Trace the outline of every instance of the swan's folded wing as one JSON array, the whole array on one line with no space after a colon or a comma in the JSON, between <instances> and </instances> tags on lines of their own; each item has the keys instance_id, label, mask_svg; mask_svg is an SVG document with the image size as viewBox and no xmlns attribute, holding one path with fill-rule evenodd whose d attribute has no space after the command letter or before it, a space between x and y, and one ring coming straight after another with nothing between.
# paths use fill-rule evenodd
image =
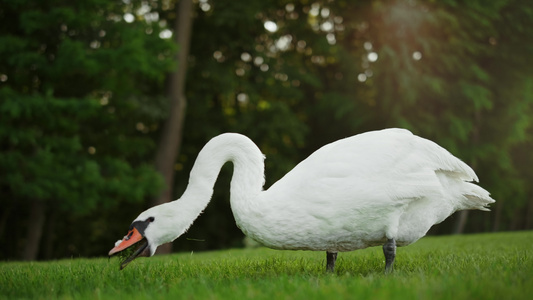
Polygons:
<instances>
[{"instance_id":1,"label":"swan's folded wing","mask_svg":"<svg viewBox=\"0 0 533 300\"><path fill-rule=\"evenodd\" d=\"M477 180L477 176L470 167L434 142L412 135L408 130L391 129L367 133L348 138L329 144L318 150L299 164L282 179L270 188L278 191L291 199L300 199L301 204L316 201L327 201L331 203L341 203L346 201L373 202L392 201L402 199L415 199L426 196L437 196L443 191L436 173L437 171L453 172L458 180L465 181Z\"/></svg>"}]
</instances>

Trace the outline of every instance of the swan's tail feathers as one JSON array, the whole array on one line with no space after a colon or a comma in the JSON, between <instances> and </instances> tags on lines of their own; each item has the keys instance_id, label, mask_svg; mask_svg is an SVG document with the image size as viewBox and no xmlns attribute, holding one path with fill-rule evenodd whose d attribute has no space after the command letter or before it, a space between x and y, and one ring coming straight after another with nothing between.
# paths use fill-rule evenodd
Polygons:
<instances>
[{"instance_id":1,"label":"swan's tail feathers","mask_svg":"<svg viewBox=\"0 0 533 300\"><path fill-rule=\"evenodd\" d=\"M475 184L467 182L464 182L464 186L463 195L464 196L463 203L463 209L476 209L484 211L490 211L488 205L496 201L490 197L490 193L481 187Z\"/></svg>"}]
</instances>

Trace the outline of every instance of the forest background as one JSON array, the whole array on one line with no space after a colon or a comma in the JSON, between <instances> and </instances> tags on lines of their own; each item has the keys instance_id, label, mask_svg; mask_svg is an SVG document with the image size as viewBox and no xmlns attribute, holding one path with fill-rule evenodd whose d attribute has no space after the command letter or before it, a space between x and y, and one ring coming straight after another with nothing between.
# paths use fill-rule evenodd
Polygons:
<instances>
[{"instance_id":1,"label":"forest background","mask_svg":"<svg viewBox=\"0 0 533 300\"><path fill-rule=\"evenodd\" d=\"M442 145L474 168L484 186L497 201L490 212L459 212L431 230L431 234L520 230L533 229L533 2L517 0L360 0L356 1L214 0L97 0L75 1L49 0L0 0L0 209L0 260L103 256L125 232L133 219L143 210L155 204L178 198L186 187L189 172L199 150L211 138L223 132L240 132L250 137L266 155L266 189L313 151L326 143L361 132L389 127L402 127ZM243 246L243 235L236 226L229 205L229 184L233 168L226 164L216 184L212 202L186 235L174 242L173 251L195 251Z\"/></svg>"}]
</instances>

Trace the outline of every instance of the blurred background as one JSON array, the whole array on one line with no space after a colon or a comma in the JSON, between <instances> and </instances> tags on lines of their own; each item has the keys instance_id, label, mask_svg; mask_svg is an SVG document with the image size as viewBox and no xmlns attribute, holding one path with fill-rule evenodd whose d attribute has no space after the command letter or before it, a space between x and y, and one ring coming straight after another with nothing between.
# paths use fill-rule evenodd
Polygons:
<instances>
[{"instance_id":1,"label":"blurred background","mask_svg":"<svg viewBox=\"0 0 533 300\"><path fill-rule=\"evenodd\" d=\"M457 213L431 230L431 234L445 234L533 229L533 1L511 0L355 0L351 1L275 0L93 0L75 1L53 0L0 0L0 260L105 256L116 240L125 235L131 221L145 208L180 197L186 186L189 172L199 150L212 136L229 131L248 135L266 155L266 189L313 151L326 143L361 132L389 127L404 127L421 136L435 141L476 169L482 185L497 200L490 213L476 211ZM173 243L173 251L195 251L243 246L243 235L236 226L229 205L229 185L233 167L228 164L222 169L211 204L185 235Z\"/></svg>"}]
</instances>

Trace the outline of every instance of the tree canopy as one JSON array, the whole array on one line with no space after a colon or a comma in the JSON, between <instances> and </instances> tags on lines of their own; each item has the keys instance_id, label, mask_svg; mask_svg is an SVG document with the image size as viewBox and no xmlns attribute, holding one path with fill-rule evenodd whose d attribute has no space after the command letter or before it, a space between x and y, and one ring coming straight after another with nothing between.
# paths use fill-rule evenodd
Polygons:
<instances>
[{"instance_id":1,"label":"tree canopy","mask_svg":"<svg viewBox=\"0 0 533 300\"><path fill-rule=\"evenodd\" d=\"M241 132L255 141L266 156L267 188L318 147L339 138L384 127L403 127L440 144L475 168L483 185L497 201L491 213L472 213L464 231L533 229L533 191L528 183L533 180L531 151L533 144L533 4L515 0L484 1L432 0L293 1L277 0L239 2L228 0L198 0L195 5L185 90L187 103L182 146L175 163L175 199L181 195L188 181L188 174L199 150L211 137L226 131ZM155 148L169 107L163 86L169 73L180 64L172 59L180 47L169 39L176 16L175 1L19 1L1 0L0 15L5 22L0 29L0 154L2 213L0 221L0 241L8 246L0 252L0 258L15 258L30 240L28 233L35 210L43 212L44 241L37 257L48 258L75 255L103 255L137 215L161 189L163 183L153 167ZM242 233L235 227L228 200L231 167L223 168L211 204L175 248L179 250L201 250L242 245ZM435 233L450 233L456 217L435 228Z\"/></svg>"},{"instance_id":2,"label":"tree canopy","mask_svg":"<svg viewBox=\"0 0 533 300\"><path fill-rule=\"evenodd\" d=\"M155 144L144 132L146 125L164 118L164 107L159 90L166 72L172 68L171 58L176 46L159 37L160 25L125 20L123 16L127 8L121 3L95 0L69 3L61 1L2 1L0 14L4 22L0 35L0 71L2 79L0 91L0 111L2 115L0 123L1 148L0 161L3 216L1 233L3 240L15 242L9 244L18 245L22 229L32 232L43 226L44 215L68 215L71 221L77 216L131 202L141 202L161 187L161 181L148 159ZM18 253L21 249L5 247L3 254L9 257ZM16 224L21 227L11 229L9 224Z\"/></svg>"}]
</instances>

